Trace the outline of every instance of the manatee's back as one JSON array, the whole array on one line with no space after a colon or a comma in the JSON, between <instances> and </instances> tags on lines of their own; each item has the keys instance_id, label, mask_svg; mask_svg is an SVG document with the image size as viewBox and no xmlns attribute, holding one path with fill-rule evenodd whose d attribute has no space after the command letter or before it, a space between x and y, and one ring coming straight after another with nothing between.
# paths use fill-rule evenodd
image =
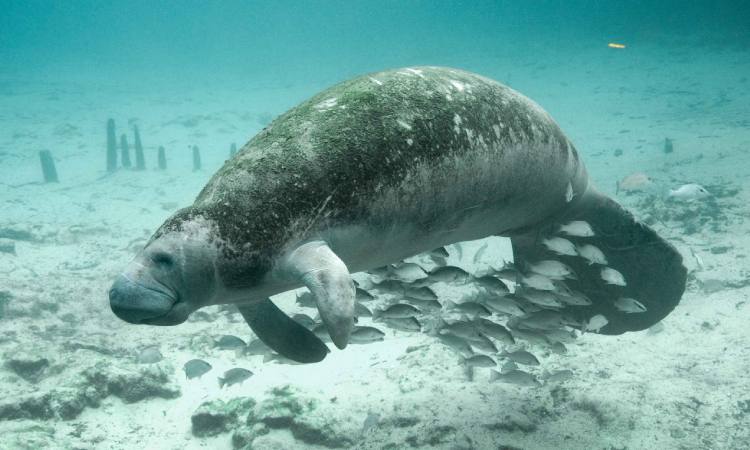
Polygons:
<instances>
[{"instance_id":1,"label":"manatee's back","mask_svg":"<svg viewBox=\"0 0 750 450\"><path fill-rule=\"evenodd\" d=\"M254 223L269 213L268 220L280 228L310 227L310 219L324 217L329 221L351 221L366 214L369 223L394 217L416 221L426 227L457 210L467 207L467 203L502 204L519 223L536 220L563 207L564 192L569 181L577 191L584 191L587 177L574 149L551 118L533 102L497 82L469 73L448 68L420 67L371 74L340 83L283 114L245 145L235 158L227 162L203 190L196 203L206 205L224 204ZM277 235L253 229L253 235ZM528 207L533 198L536 209Z\"/></svg>"}]
</instances>

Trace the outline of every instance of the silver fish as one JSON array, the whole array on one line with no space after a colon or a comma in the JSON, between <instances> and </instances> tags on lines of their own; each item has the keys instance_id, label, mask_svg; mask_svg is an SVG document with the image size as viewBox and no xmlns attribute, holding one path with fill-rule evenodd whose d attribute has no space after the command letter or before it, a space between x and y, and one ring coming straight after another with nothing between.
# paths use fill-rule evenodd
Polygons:
<instances>
[{"instance_id":1,"label":"silver fish","mask_svg":"<svg viewBox=\"0 0 750 450\"><path fill-rule=\"evenodd\" d=\"M557 354L562 355L567 353L567 349L563 343L559 342L553 342L550 347L550 351Z\"/></svg>"},{"instance_id":2,"label":"silver fish","mask_svg":"<svg viewBox=\"0 0 750 450\"><path fill-rule=\"evenodd\" d=\"M477 329L482 333L503 343L509 345L516 343L511 333L502 325L487 319L481 318L476 321Z\"/></svg>"},{"instance_id":3,"label":"silver fish","mask_svg":"<svg viewBox=\"0 0 750 450\"><path fill-rule=\"evenodd\" d=\"M212 369L212 366L207 362L200 359L192 359L185 363L183 367L187 379L199 378L206 373Z\"/></svg>"},{"instance_id":4,"label":"silver fish","mask_svg":"<svg viewBox=\"0 0 750 450\"><path fill-rule=\"evenodd\" d=\"M595 234L589 223L584 221L572 221L567 223L560 226L558 230L560 233L565 234L570 236L581 237L591 237L595 236Z\"/></svg>"},{"instance_id":5,"label":"silver fish","mask_svg":"<svg viewBox=\"0 0 750 450\"><path fill-rule=\"evenodd\" d=\"M519 301L521 307L524 313L521 315L527 314L545 309L552 309L552 307L537 305L533 303L527 301L521 297L516 297ZM509 319L509 324L516 316L514 316Z\"/></svg>"},{"instance_id":6,"label":"silver fish","mask_svg":"<svg viewBox=\"0 0 750 450\"><path fill-rule=\"evenodd\" d=\"M641 303L637 300L632 298L625 297L621 297L614 302L614 306L619 310L626 313L639 313L646 312L647 308Z\"/></svg>"},{"instance_id":7,"label":"silver fish","mask_svg":"<svg viewBox=\"0 0 750 450\"><path fill-rule=\"evenodd\" d=\"M634 172L616 183L616 194L622 191L626 193L631 193L640 191L644 191L653 186L653 181L647 174L640 172Z\"/></svg>"},{"instance_id":8,"label":"silver fish","mask_svg":"<svg viewBox=\"0 0 750 450\"><path fill-rule=\"evenodd\" d=\"M556 288L551 279L545 276L535 273L529 274L531 275L526 276L521 279L521 283L525 286L540 290L547 291L554 291Z\"/></svg>"},{"instance_id":9,"label":"silver fish","mask_svg":"<svg viewBox=\"0 0 750 450\"><path fill-rule=\"evenodd\" d=\"M457 257L460 261L463 257L463 248L460 242L458 243L454 243L453 246L457 253Z\"/></svg>"},{"instance_id":10,"label":"silver fish","mask_svg":"<svg viewBox=\"0 0 750 450\"><path fill-rule=\"evenodd\" d=\"M555 341L561 343L570 343L575 341L577 337L576 336L575 331L564 329L553 329L549 330L545 330L544 335L551 341Z\"/></svg>"},{"instance_id":11,"label":"silver fish","mask_svg":"<svg viewBox=\"0 0 750 450\"><path fill-rule=\"evenodd\" d=\"M372 312L365 306L358 302L355 302L355 311L354 313L356 317L372 317Z\"/></svg>"},{"instance_id":12,"label":"silver fish","mask_svg":"<svg viewBox=\"0 0 750 450\"><path fill-rule=\"evenodd\" d=\"M255 339L250 342L247 346L244 351L245 355L265 355L271 351L260 339ZM324 332L326 327L323 327Z\"/></svg>"},{"instance_id":13,"label":"silver fish","mask_svg":"<svg viewBox=\"0 0 750 450\"><path fill-rule=\"evenodd\" d=\"M515 316L522 315L525 313L518 303L509 297L492 296L482 298L484 304L489 308L497 313Z\"/></svg>"},{"instance_id":14,"label":"silver fish","mask_svg":"<svg viewBox=\"0 0 750 450\"><path fill-rule=\"evenodd\" d=\"M668 198L679 201L686 202L691 202L710 197L711 195L703 186L693 183L689 183L669 191Z\"/></svg>"},{"instance_id":15,"label":"silver fish","mask_svg":"<svg viewBox=\"0 0 750 450\"><path fill-rule=\"evenodd\" d=\"M608 284L622 286L626 286L627 284L623 275L618 271L609 267L606 267L601 270L601 278Z\"/></svg>"},{"instance_id":16,"label":"silver fish","mask_svg":"<svg viewBox=\"0 0 750 450\"><path fill-rule=\"evenodd\" d=\"M495 367L496 363L493 359L486 355L479 354L464 359L464 363L468 366L475 367Z\"/></svg>"},{"instance_id":17,"label":"silver fish","mask_svg":"<svg viewBox=\"0 0 750 450\"><path fill-rule=\"evenodd\" d=\"M490 377L490 381L497 381L524 386L541 386L541 383L532 374L519 370L510 370L504 373L501 373L493 370Z\"/></svg>"},{"instance_id":18,"label":"silver fish","mask_svg":"<svg viewBox=\"0 0 750 450\"><path fill-rule=\"evenodd\" d=\"M234 368L225 372L223 377L219 377L219 384L221 389L225 386L230 386L235 384L240 383L249 378L254 374L251 371L243 368Z\"/></svg>"},{"instance_id":19,"label":"silver fish","mask_svg":"<svg viewBox=\"0 0 750 450\"><path fill-rule=\"evenodd\" d=\"M516 294L534 304L546 307L559 308L565 306L557 297L557 296L548 290L525 289Z\"/></svg>"},{"instance_id":20,"label":"silver fish","mask_svg":"<svg viewBox=\"0 0 750 450\"><path fill-rule=\"evenodd\" d=\"M355 327L351 334L350 341L351 343L358 344L372 343L373 342L382 341L385 335L382 331L376 328L367 326L355 326Z\"/></svg>"},{"instance_id":21,"label":"silver fish","mask_svg":"<svg viewBox=\"0 0 750 450\"><path fill-rule=\"evenodd\" d=\"M429 255L435 257L448 258L449 254L446 248L444 247L439 247L429 252Z\"/></svg>"},{"instance_id":22,"label":"silver fish","mask_svg":"<svg viewBox=\"0 0 750 450\"><path fill-rule=\"evenodd\" d=\"M502 268L495 270L494 275L500 279L515 283L522 276L518 270L514 265L510 264L511 265L505 264Z\"/></svg>"},{"instance_id":23,"label":"silver fish","mask_svg":"<svg viewBox=\"0 0 750 450\"><path fill-rule=\"evenodd\" d=\"M313 296L308 290L300 294L297 294L296 299L296 303L304 307L317 308L316 303Z\"/></svg>"},{"instance_id":24,"label":"silver fish","mask_svg":"<svg viewBox=\"0 0 750 450\"><path fill-rule=\"evenodd\" d=\"M383 266L371 269L372 270L370 270L366 272L372 276L380 278L386 278L388 275L390 271L390 266L386 265L387 266Z\"/></svg>"},{"instance_id":25,"label":"silver fish","mask_svg":"<svg viewBox=\"0 0 750 450\"><path fill-rule=\"evenodd\" d=\"M476 264L481 260L481 258L487 249L488 247L488 242L486 242L478 249L473 258L473 262Z\"/></svg>"},{"instance_id":26,"label":"silver fish","mask_svg":"<svg viewBox=\"0 0 750 450\"><path fill-rule=\"evenodd\" d=\"M564 280L553 280L553 284L555 285L555 291L554 291L556 295L571 295L571 289L569 288Z\"/></svg>"},{"instance_id":27,"label":"silver fish","mask_svg":"<svg viewBox=\"0 0 750 450\"><path fill-rule=\"evenodd\" d=\"M460 313L465 314L472 318L490 316L491 312L484 306L476 302L472 301L468 301L460 303L456 303L449 300L447 300L444 302L447 309L456 311Z\"/></svg>"},{"instance_id":28,"label":"silver fish","mask_svg":"<svg viewBox=\"0 0 750 450\"><path fill-rule=\"evenodd\" d=\"M586 322L584 327L585 331L599 332L598 331L609 323L605 316L599 314L592 317Z\"/></svg>"},{"instance_id":29,"label":"silver fish","mask_svg":"<svg viewBox=\"0 0 750 450\"><path fill-rule=\"evenodd\" d=\"M589 265L597 264L604 265L608 264L606 257L601 250L597 247L593 245L589 244L586 244L575 247L579 255L588 261Z\"/></svg>"},{"instance_id":30,"label":"silver fish","mask_svg":"<svg viewBox=\"0 0 750 450\"><path fill-rule=\"evenodd\" d=\"M474 354L473 350L465 340L459 337L449 333L445 333L443 334L438 334L437 337L439 341L464 357L469 357Z\"/></svg>"},{"instance_id":31,"label":"silver fish","mask_svg":"<svg viewBox=\"0 0 750 450\"><path fill-rule=\"evenodd\" d=\"M356 300L360 302L365 302L370 301L374 299L374 296L368 292L361 288L357 287L356 290Z\"/></svg>"},{"instance_id":32,"label":"silver fish","mask_svg":"<svg viewBox=\"0 0 750 450\"><path fill-rule=\"evenodd\" d=\"M570 379L574 376L574 372L570 370L564 369L565 370L560 370L553 372L547 376L545 382L548 383L561 383L566 381Z\"/></svg>"},{"instance_id":33,"label":"silver fish","mask_svg":"<svg viewBox=\"0 0 750 450\"><path fill-rule=\"evenodd\" d=\"M246 345L245 341L235 336L231 335L223 335L215 342L215 346L223 350L227 350L231 349L234 350L239 349L243 349Z\"/></svg>"},{"instance_id":34,"label":"silver fish","mask_svg":"<svg viewBox=\"0 0 750 450\"><path fill-rule=\"evenodd\" d=\"M330 336L328 332L327 327L323 324L318 324L311 330L315 335L317 337L323 341L326 342L331 342Z\"/></svg>"},{"instance_id":35,"label":"silver fish","mask_svg":"<svg viewBox=\"0 0 750 450\"><path fill-rule=\"evenodd\" d=\"M414 316L420 314L420 310L414 306L404 303L398 303L388 307L384 310L375 312L374 317L377 319L393 319L413 317Z\"/></svg>"},{"instance_id":36,"label":"silver fish","mask_svg":"<svg viewBox=\"0 0 750 450\"><path fill-rule=\"evenodd\" d=\"M444 324L441 328L441 332L446 331L456 336L469 340L477 339L481 339L478 332L475 327L473 323L461 321L456 321L456 322Z\"/></svg>"},{"instance_id":37,"label":"silver fish","mask_svg":"<svg viewBox=\"0 0 750 450\"><path fill-rule=\"evenodd\" d=\"M381 267L375 268L366 272L370 275L371 284L379 286L383 282L391 280L390 276L390 272L391 268L389 264Z\"/></svg>"},{"instance_id":38,"label":"silver fish","mask_svg":"<svg viewBox=\"0 0 750 450\"><path fill-rule=\"evenodd\" d=\"M567 322L563 318L562 314L556 311L548 310L542 310L517 318L517 326L534 330L542 331L560 328L566 326Z\"/></svg>"},{"instance_id":39,"label":"silver fish","mask_svg":"<svg viewBox=\"0 0 750 450\"><path fill-rule=\"evenodd\" d=\"M488 275L474 279L483 289L496 294L502 294L509 293L509 289L507 285L501 280L494 276Z\"/></svg>"},{"instance_id":40,"label":"silver fish","mask_svg":"<svg viewBox=\"0 0 750 450\"><path fill-rule=\"evenodd\" d=\"M411 332L417 332L421 331L421 324L416 318L412 317L404 317L402 318L387 318L382 321L388 325L388 326L397 330Z\"/></svg>"},{"instance_id":41,"label":"silver fish","mask_svg":"<svg viewBox=\"0 0 750 450\"><path fill-rule=\"evenodd\" d=\"M648 328L648 333L649 335L653 335L658 334L664 331L665 327L665 325L660 321Z\"/></svg>"},{"instance_id":42,"label":"silver fish","mask_svg":"<svg viewBox=\"0 0 750 450\"><path fill-rule=\"evenodd\" d=\"M404 283L400 281L392 279L384 279L374 284L374 289L378 290L378 291L390 293L398 295L403 295L404 287ZM419 283L425 281L426 279L416 282Z\"/></svg>"},{"instance_id":43,"label":"silver fish","mask_svg":"<svg viewBox=\"0 0 750 450\"><path fill-rule=\"evenodd\" d=\"M560 280L567 278L573 279L577 278L571 268L562 262L553 260L544 260L534 264L529 264L529 269L534 273L545 276L551 279Z\"/></svg>"},{"instance_id":44,"label":"silver fish","mask_svg":"<svg viewBox=\"0 0 750 450\"><path fill-rule=\"evenodd\" d=\"M405 289L404 295L408 298L420 300L436 300L439 298L432 289L426 286L420 287L414 287L410 286Z\"/></svg>"},{"instance_id":45,"label":"silver fish","mask_svg":"<svg viewBox=\"0 0 750 450\"><path fill-rule=\"evenodd\" d=\"M310 329L314 327L316 323L311 317L306 314L299 313L293 315L292 318L293 320L306 328Z\"/></svg>"},{"instance_id":46,"label":"silver fish","mask_svg":"<svg viewBox=\"0 0 750 450\"><path fill-rule=\"evenodd\" d=\"M518 364L529 365L533 365L535 366L540 364L539 360L535 356L529 352L524 350L519 350L512 352L504 352L500 355L503 356Z\"/></svg>"},{"instance_id":47,"label":"silver fish","mask_svg":"<svg viewBox=\"0 0 750 450\"><path fill-rule=\"evenodd\" d=\"M505 373L509 372L513 370L518 370L518 366L512 361L508 360L502 365L500 372L501 373Z\"/></svg>"},{"instance_id":48,"label":"silver fish","mask_svg":"<svg viewBox=\"0 0 750 450\"><path fill-rule=\"evenodd\" d=\"M435 266L439 267L446 266L447 264L447 259L443 257L436 256L430 255L429 258L435 265Z\"/></svg>"},{"instance_id":49,"label":"silver fish","mask_svg":"<svg viewBox=\"0 0 750 450\"><path fill-rule=\"evenodd\" d=\"M158 362L162 360L163 356L160 352L157 346L148 346L141 350L138 354L136 358L136 362L140 364L153 364Z\"/></svg>"},{"instance_id":50,"label":"silver fish","mask_svg":"<svg viewBox=\"0 0 750 450\"><path fill-rule=\"evenodd\" d=\"M389 268L389 277L406 283L411 283L422 279L427 278L427 274L418 264L412 263L402 263L397 266L393 266Z\"/></svg>"},{"instance_id":51,"label":"silver fish","mask_svg":"<svg viewBox=\"0 0 750 450\"><path fill-rule=\"evenodd\" d=\"M495 276L501 279L505 280L514 281L521 275L516 267L512 262L504 261L502 266L498 267L492 267L495 272Z\"/></svg>"},{"instance_id":52,"label":"silver fish","mask_svg":"<svg viewBox=\"0 0 750 450\"><path fill-rule=\"evenodd\" d=\"M429 280L435 282L458 283L465 283L469 281L471 277L465 270L454 266L445 266L443 267L438 267L429 273Z\"/></svg>"},{"instance_id":53,"label":"silver fish","mask_svg":"<svg viewBox=\"0 0 750 450\"><path fill-rule=\"evenodd\" d=\"M490 339L480 333L478 333L476 338L469 340L469 345L478 350L485 353L497 353L498 349Z\"/></svg>"},{"instance_id":54,"label":"silver fish","mask_svg":"<svg viewBox=\"0 0 750 450\"><path fill-rule=\"evenodd\" d=\"M406 301L419 309L424 312L430 310L435 311L443 309L441 303L436 300L420 300L411 298L407 298Z\"/></svg>"},{"instance_id":55,"label":"silver fish","mask_svg":"<svg viewBox=\"0 0 750 450\"><path fill-rule=\"evenodd\" d=\"M520 338L525 340L533 344L544 346L549 345L549 339L545 335L533 330L524 329L516 328L512 328L512 333L516 339Z\"/></svg>"},{"instance_id":56,"label":"silver fish","mask_svg":"<svg viewBox=\"0 0 750 450\"><path fill-rule=\"evenodd\" d=\"M573 243L565 238L557 237L543 239L542 243L547 249L555 253L560 255L577 256L577 252Z\"/></svg>"},{"instance_id":57,"label":"silver fish","mask_svg":"<svg viewBox=\"0 0 750 450\"><path fill-rule=\"evenodd\" d=\"M576 291L570 291L563 294L557 294L557 297L564 303L569 305L584 306L592 305L592 301L584 294L580 292Z\"/></svg>"}]
</instances>

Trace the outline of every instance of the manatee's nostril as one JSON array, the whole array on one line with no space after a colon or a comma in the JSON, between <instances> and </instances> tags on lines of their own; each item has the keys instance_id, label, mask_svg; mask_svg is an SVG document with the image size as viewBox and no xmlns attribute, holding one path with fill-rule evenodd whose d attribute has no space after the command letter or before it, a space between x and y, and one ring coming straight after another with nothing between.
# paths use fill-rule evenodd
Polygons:
<instances>
[{"instance_id":1,"label":"manatee's nostril","mask_svg":"<svg viewBox=\"0 0 750 450\"><path fill-rule=\"evenodd\" d=\"M165 252L160 252L153 253L152 260L157 264L162 265L170 267L174 264L174 260L172 256Z\"/></svg>"}]
</instances>

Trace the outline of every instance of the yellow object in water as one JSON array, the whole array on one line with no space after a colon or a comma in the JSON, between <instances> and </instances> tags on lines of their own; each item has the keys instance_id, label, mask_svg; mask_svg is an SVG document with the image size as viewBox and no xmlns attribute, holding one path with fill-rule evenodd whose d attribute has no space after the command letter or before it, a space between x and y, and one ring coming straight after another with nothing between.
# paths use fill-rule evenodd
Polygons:
<instances>
[{"instance_id":1,"label":"yellow object in water","mask_svg":"<svg viewBox=\"0 0 750 450\"><path fill-rule=\"evenodd\" d=\"M613 48L619 49L623 49L626 48L626 45L617 43L608 43L608 47Z\"/></svg>"}]
</instances>

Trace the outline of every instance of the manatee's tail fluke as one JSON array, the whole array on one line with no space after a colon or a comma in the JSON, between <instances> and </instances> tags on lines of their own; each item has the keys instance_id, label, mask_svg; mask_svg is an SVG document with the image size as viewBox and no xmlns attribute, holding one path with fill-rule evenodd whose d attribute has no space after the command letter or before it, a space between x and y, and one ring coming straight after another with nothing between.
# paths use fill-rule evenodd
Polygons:
<instances>
[{"instance_id":1,"label":"manatee's tail fluke","mask_svg":"<svg viewBox=\"0 0 750 450\"><path fill-rule=\"evenodd\" d=\"M281 355L294 361L302 363L312 363L322 361L329 351L326 345L312 332L289 317L268 299L262 301L245 304L237 306L241 314L253 331L263 343Z\"/></svg>"},{"instance_id":2,"label":"manatee's tail fluke","mask_svg":"<svg viewBox=\"0 0 750 450\"><path fill-rule=\"evenodd\" d=\"M559 260L575 271L578 279L566 279L562 288L571 290L559 294L582 294L592 302L571 302L565 306L565 313L578 321L582 327L604 334L618 334L645 329L660 321L676 307L684 291L686 282L686 269L677 250L647 226L637 221L631 214L610 198L591 189L563 216L541 226L511 236L516 263L534 263L545 260ZM573 243L577 250L571 254L568 243L556 238L561 238ZM526 264L517 264L520 268Z\"/></svg>"}]
</instances>

